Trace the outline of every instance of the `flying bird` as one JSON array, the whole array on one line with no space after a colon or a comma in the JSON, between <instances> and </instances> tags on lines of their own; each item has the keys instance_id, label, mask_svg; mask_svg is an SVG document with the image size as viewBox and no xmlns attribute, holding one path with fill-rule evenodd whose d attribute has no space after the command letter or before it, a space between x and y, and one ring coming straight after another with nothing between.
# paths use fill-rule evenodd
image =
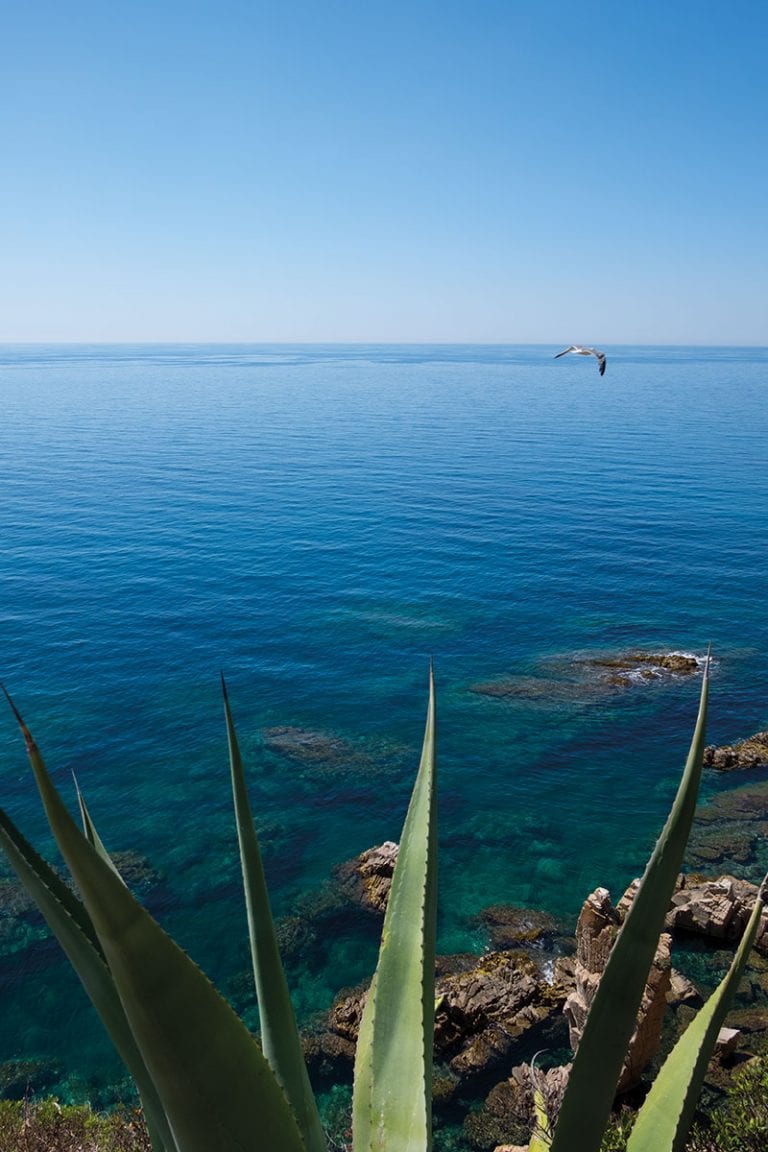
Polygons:
<instances>
[{"instance_id":1,"label":"flying bird","mask_svg":"<svg viewBox=\"0 0 768 1152\"><path fill-rule=\"evenodd\" d=\"M593 355L598 359L599 374L604 376L606 365L606 358L605 354L594 348L575 345L570 345L569 347L556 354L555 359L568 353L572 353L584 356L589 355Z\"/></svg>"}]
</instances>

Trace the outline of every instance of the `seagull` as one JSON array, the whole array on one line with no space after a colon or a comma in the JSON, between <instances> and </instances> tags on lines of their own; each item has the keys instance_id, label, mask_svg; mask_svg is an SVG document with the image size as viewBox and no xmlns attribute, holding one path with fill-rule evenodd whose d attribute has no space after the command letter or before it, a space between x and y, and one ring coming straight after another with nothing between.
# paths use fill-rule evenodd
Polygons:
<instances>
[{"instance_id":1,"label":"seagull","mask_svg":"<svg viewBox=\"0 0 768 1152\"><path fill-rule=\"evenodd\" d=\"M561 352L557 353L554 358L557 358L568 353L572 353L583 356L588 355L593 355L597 358L599 367L599 374L604 376L606 365L606 355L595 348L575 345L571 345Z\"/></svg>"}]
</instances>

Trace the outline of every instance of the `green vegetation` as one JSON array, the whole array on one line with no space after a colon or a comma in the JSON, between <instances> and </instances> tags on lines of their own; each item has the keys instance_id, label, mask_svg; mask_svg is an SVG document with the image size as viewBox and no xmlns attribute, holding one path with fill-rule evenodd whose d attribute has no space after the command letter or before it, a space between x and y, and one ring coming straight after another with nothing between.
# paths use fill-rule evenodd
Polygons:
<instances>
[{"instance_id":1,"label":"green vegetation","mask_svg":"<svg viewBox=\"0 0 768 1152\"><path fill-rule=\"evenodd\" d=\"M688 1146L689 1152L764 1152L768 1145L768 1056L764 1055L752 1060L734 1074L729 1090L721 1104L714 1110L707 1125L699 1124L694 1126Z\"/></svg>"},{"instance_id":2,"label":"green vegetation","mask_svg":"<svg viewBox=\"0 0 768 1152\"><path fill-rule=\"evenodd\" d=\"M96 1114L87 1106L62 1106L55 1100L33 1103L26 1101L0 1101L0 1147L3 1152L150 1152L150 1145L145 1123L140 1112L120 1108L107 1115Z\"/></svg>"},{"instance_id":3,"label":"green vegetation","mask_svg":"<svg viewBox=\"0 0 768 1152\"><path fill-rule=\"evenodd\" d=\"M694 1124L685 1145L686 1152L764 1152L768 1145L768 1054L752 1058L732 1075L726 1094L707 1119ZM626 1152L635 1117L630 1110L626 1109L613 1118L604 1137L601 1152Z\"/></svg>"},{"instance_id":4,"label":"green vegetation","mask_svg":"<svg viewBox=\"0 0 768 1152\"><path fill-rule=\"evenodd\" d=\"M0 809L0 840L9 859L60 941L137 1084L153 1152L323 1152L327 1146L301 1054L298 1031L280 959L236 735L225 686L224 706L255 983L262 1024L262 1048L203 974L132 896L106 852L80 796L81 832L52 783L35 741L12 702L48 821L82 901L61 881ZM354 1152L428 1152L431 1146L431 1120L436 900L436 730L434 681L430 670L428 711L421 760L405 823L384 924L378 964L367 996L357 1047L352 1119ZM610 1120L615 1088L690 832L702 768L709 676L705 668L696 727L678 793L598 987L558 1115L549 1117L539 1095L530 1152L591 1152L620 1147L625 1131ZM764 884L728 974L674 1048L636 1120L626 1147L633 1152L682 1152L714 1042L756 935L765 896Z\"/></svg>"}]
</instances>

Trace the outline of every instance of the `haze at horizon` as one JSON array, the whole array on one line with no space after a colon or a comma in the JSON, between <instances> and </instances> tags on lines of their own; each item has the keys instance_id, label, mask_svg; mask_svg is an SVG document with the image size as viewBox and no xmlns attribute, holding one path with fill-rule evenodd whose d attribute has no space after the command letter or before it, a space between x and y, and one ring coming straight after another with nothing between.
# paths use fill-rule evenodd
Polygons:
<instances>
[{"instance_id":1,"label":"haze at horizon","mask_svg":"<svg viewBox=\"0 0 768 1152\"><path fill-rule=\"evenodd\" d=\"M2 15L5 178L0 188L4 232L0 341L138 341L768 344L764 129L768 104L764 75L765 9L739 0L728 8L684 2L622 9L603 3L464 3L368 6L243 3L110 7L80 2L65 10L45 0L33 8L7 8Z\"/></svg>"}]
</instances>

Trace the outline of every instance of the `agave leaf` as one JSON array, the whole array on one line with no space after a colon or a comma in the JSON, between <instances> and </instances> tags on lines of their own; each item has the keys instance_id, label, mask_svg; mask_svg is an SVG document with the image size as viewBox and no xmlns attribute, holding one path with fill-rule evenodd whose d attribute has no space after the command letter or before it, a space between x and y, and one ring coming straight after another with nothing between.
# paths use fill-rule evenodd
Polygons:
<instances>
[{"instance_id":1,"label":"agave leaf","mask_svg":"<svg viewBox=\"0 0 768 1152\"><path fill-rule=\"evenodd\" d=\"M259 1007L263 1051L292 1106L309 1152L327 1152L327 1143L309 1081L290 995L280 958L258 841L253 822L241 757L223 675L222 685L229 749L232 784L254 976Z\"/></svg>"},{"instance_id":2,"label":"agave leaf","mask_svg":"<svg viewBox=\"0 0 768 1152\"><path fill-rule=\"evenodd\" d=\"M556 1124L550 1152L598 1152L609 1117L616 1087L649 971L681 867L695 809L705 744L709 670L709 656L704 670L697 721L683 776L670 814L658 840L628 914L616 940L592 1002Z\"/></svg>"},{"instance_id":3,"label":"agave leaf","mask_svg":"<svg viewBox=\"0 0 768 1152\"><path fill-rule=\"evenodd\" d=\"M0 844L21 882L45 918L51 930L58 940L98 1013L118 1053L136 1083L155 1152L175 1152L176 1147L161 1104L135 1042L93 926L80 901L43 858L38 855L5 812L0 808Z\"/></svg>"},{"instance_id":4,"label":"agave leaf","mask_svg":"<svg viewBox=\"0 0 768 1152\"><path fill-rule=\"evenodd\" d=\"M434 1025L434 974L436 907L435 691L433 673L430 667L428 712L420 765L405 822L385 918L377 968L367 998L361 1022L356 1055L353 1100L353 1152L423 1152L431 1147L432 1054Z\"/></svg>"},{"instance_id":5,"label":"agave leaf","mask_svg":"<svg viewBox=\"0 0 768 1152\"><path fill-rule=\"evenodd\" d=\"M534 1093L534 1101L535 1123L528 1147L528 1152L550 1152L551 1146L551 1137L549 1133L549 1122L541 1091L536 1089Z\"/></svg>"},{"instance_id":6,"label":"agave leaf","mask_svg":"<svg viewBox=\"0 0 768 1152\"><path fill-rule=\"evenodd\" d=\"M67 810L49 776L35 742L12 703L26 741L28 754L48 820L61 852L79 888L102 947L134 1037L162 1103L179 1152L306 1152L302 1136L283 1092L254 1038L189 957L167 936L85 838Z\"/></svg>"},{"instance_id":7,"label":"agave leaf","mask_svg":"<svg viewBox=\"0 0 768 1152\"><path fill-rule=\"evenodd\" d=\"M104 861L109 865L118 877L122 880L119 872L103 843L92 821L76 777L73 772L73 776L84 835L96 850Z\"/></svg>"},{"instance_id":8,"label":"agave leaf","mask_svg":"<svg viewBox=\"0 0 768 1152\"><path fill-rule=\"evenodd\" d=\"M755 901L752 913L728 972L676 1044L663 1065L637 1117L627 1144L627 1152L680 1152L684 1148L710 1058L720 1030L740 981L751 949L757 935L766 897L767 876Z\"/></svg>"},{"instance_id":9,"label":"agave leaf","mask_svg":"<svg viewBox=\"0 0 768 1152\"><path fill-rule=\"evenodd\" d=\"M533 1057L530 1064L530 1077L534 1103L534 1129L531 1135L528 1152L550 1152L552 1136L551 1131L551 1124L543 1090L537 1076L535 1063L539 1053L538 1051Z\"/></svg>"}]
</instances>

